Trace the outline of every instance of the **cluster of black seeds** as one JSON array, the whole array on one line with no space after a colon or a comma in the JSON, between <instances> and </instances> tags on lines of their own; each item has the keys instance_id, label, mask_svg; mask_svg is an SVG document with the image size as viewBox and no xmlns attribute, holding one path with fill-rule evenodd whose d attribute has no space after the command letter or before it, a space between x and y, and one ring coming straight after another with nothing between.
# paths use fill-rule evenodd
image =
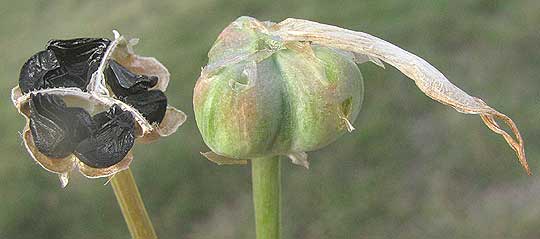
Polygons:
<instances>
[{"instance_id":1,"label":"cluster of black seeds","mask_svg":"<svg viewBox=\"0 0 540 239\"><path fill-rule=\"evenodd\" d=\"M32 93L29 100L30 112L30 128L36 148L45 155L52 158L62 158L74 153L84 163L92 167L101 168L112 166L124 158L134 143L135 122L131 113L123 110L116 104L106 111L92 116L82 108L74 107L67 107L61 97L48 94ZM19 87L25 93L46 88L77 87L85 92L92 76L99 66L111 41L104 38L78 38L67 40L52 40L47 44L46 49L35 54L24 64L20 72ZM107 84L116 98L134 107L151 123L161 123L165 115L167 104L167 98L161 90L149 90L158 83L158 77L135 74L117 62L111 59L106 64L104 73Z\"/></svg>"},{"instance_id":2,"label":"cluster of black seeds","mask_svg":"<svg viewBox=\"0 0 540 239\"><path fill-rule=\"evenodd\" d=\"M38 93L30 95L30 129L36 148L45 155L52 158L62 158L74 153L83 163L92 167L99 168L109 167L121 161L132 147L135 139L134 132L135 121L130 112L122 110L120 106L114 105L106 111L92 116L82 108L74 107L67 107L61 97L55 95Z\"/></svg>"},{"instance_id":3,"label":"cluster of black seeds","mask_svg":"<svg viewBox=\"0 0 540 239\"><path fill-rule=\"evenodd\" d=\"M105 77L107 83L117 98L135 108L151 123L161 123L165 115L167 103L167 99L164 93L159 90L148 90L157 84L158 80L156 76L138 75L131 72L120 64L113 60L110 60L105 70Z\"/></svg>"},{"instance_id":4,"label":"cluster of black seeds","mask_svg":"<svg viewBox=\"0 0 540 239\"><path fill-rule=\"evenodd\" d=\"M23 66L20 73L19 84L20 89L25 93L30 91L48 88L69 87L76 87L85 91L92 75L98 68L107 48L111 41L103 38L78 38L69 40L50 40L46 47L46 50L38 52L29 59Z\"/></svg>"}]
</instances>

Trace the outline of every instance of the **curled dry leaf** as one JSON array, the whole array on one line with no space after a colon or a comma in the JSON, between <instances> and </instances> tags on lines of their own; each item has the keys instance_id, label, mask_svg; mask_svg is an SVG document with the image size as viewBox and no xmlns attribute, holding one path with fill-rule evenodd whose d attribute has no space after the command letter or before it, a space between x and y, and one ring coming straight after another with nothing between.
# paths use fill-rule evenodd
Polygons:
<instances>
[{"instance_id":1,"label":"curled dry leaf","mask_svg":"<svg viewBox=\"0 0 540 239\"><path fill-rule=\"evenodd\" d=\"M23 132L23 140L30 155L37 163L47 170L59 174L63 187L67 184L70 171L77 167L82 174L90 178L107 177L128 168L133 158L131 150L136 138L140 141L149 142L173 134L186 118L183 112L167 105L167 100L164 92L169 80L169 74L166 68L154 58L137 56L132 48L136 41L128 41L114 30L115 39L112 41L100 38L82 38L67 40L53 40L49 42L45 51L38 52L27 61L22 68L18 86L12 89L11 99L18 111L25 116L27 122Z\"/></svg>"}]
</instances>

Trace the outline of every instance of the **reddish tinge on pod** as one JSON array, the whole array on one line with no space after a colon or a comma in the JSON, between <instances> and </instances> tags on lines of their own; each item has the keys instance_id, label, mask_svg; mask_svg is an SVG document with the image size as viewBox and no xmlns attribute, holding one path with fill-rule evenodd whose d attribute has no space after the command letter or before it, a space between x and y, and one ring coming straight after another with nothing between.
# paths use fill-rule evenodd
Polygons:
<instances>
[{"instance_id":1,"label":"reddish tinge on pod","mask_svg":"<svg viewBox=\"0 0 540 239\"><path fill-rule=\"evenodd\" d=\"M287 19L279 23L262 22L250 17L240 17L224 29L208 53L209 62L203 69L195 87L193 102L197 124L205 142L212 151L204 154L207 158L220 164L233 163L244 163L249 159L282 155L288 156L294 163L308 166L306 152L318 149L334 141L343 133L353 129L352 124L359 112L363 95L362 77L356 64L372 62L382 67L385 62L395 67L415 82L419 89L429 97L462 113L479 115L485 124L494 132L501 135L516 153L522 166L530 174L524 151L523 141L515 124L510 118L489 106L480 99L469 95L451 83L441 72L424 60L388 42L368 34L305 20ZM511 133L504 131L494 119L499 119L510 127Z\"/></svg>"}]
</instances>

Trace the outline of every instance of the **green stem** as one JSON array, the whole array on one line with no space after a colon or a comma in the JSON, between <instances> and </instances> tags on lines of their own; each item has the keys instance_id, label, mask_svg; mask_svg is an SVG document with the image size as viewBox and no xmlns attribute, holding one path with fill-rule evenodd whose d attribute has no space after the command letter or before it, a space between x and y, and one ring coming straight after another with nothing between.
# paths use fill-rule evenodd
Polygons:
<instances>
[{"instance_id":1,"label":"green stem","mask_svg":"<svg viewBox=\"0 0 540 239\"><path fill-rule=\"evenodd\" d=\"M252 168L253 202L254 202L256 229L256 239L280 239L280 212L281 206L280 193L281 189L280 168L280 160L279 155L275 157L259 158L251 160Z\"/></svg>"},{"instance_id":2,"label":"green stem","mask_svg":"<svg viewBox=\"0 0 540 239\"><path fill-rule=\"evenodd\" d=\"M132 238L137 239L158 239L148 215L141 197L131 170L127 169L115 174L111 179L111 183L118 202Z\"/></svg>"}]
</instances>

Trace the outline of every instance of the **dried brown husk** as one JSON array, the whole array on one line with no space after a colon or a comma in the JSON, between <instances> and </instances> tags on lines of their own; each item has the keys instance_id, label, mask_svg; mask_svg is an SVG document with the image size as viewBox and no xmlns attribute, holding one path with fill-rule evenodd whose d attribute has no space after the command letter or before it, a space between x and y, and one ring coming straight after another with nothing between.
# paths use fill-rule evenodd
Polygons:
<instances>
[{"instance_id":1,"label":"dried brown husk","mask_svg":"<svg viewBox=\"0 0 540 239\"><path fill-rule=\"evenodd\" d=\"M122 109L131 113L135 120L137 142L152 142L162 137L171 135L185 122L186 116L183 112L171 106L167 106L167 110L164 118L160 124L151 124L133 107L113 97L105 82L103 71L106 61L112 58L125 65L128 69L140 74L158 76L158 84L153 88L165 91L171 76L167 70L156 58L137 56L132 49L137 40L127 40L115 31L115 40L110 44L98 70L94 73L86 91L76 88L53 88L36 90L25 94L17 86L12 89L11 98L14 105L17 109L26 119L26 124L22 134L24 143L28 152L35 161L46 170L58 174L63 187L67 185L70 172L76 167L83 175L90 178L108 177L128 168L133 158L131 151L118 163L106 168L94 168L84 164L73 155L60 159L48 157L39 152L34 144L29 128L29 105L30 95L40 93L60 96L70 106L75 106L83 108L92 115L106 110L115 104L119 105Z\"/></svg>"}]
</instances>

